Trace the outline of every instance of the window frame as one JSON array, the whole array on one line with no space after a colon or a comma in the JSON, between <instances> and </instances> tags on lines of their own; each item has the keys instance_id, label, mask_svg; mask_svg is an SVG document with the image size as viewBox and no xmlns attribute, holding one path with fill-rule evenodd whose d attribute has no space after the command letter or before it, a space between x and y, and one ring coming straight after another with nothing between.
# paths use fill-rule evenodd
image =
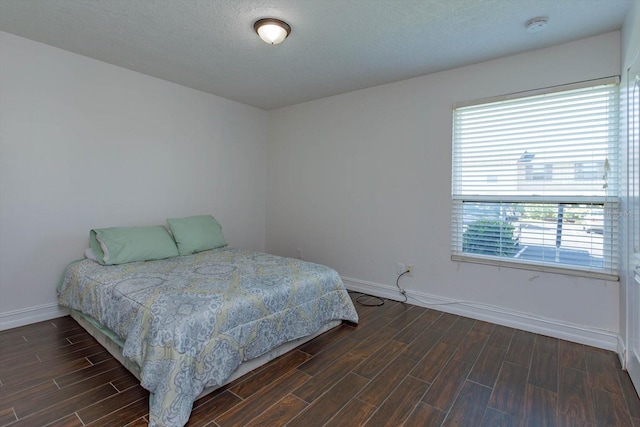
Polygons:
<instances>
[{"instance_id":1,"label":"window frame","mask_svg":"<svg viewBox=\"0 0 640 427\"><path fill-rule=\"evenodd\" d=\"M606 78L516 93L453 104L452 150L451 243L451 260L458 262L466 262L578 276L614 281L619 281L620 255L619 244L619 235L618 224L620 201L618 194L607 194L603 196L557 196L485 195L465 194L461 191L457 191L461 186L459 181L461 165L457 165L456 152L456 111L461 108L529 97L557 93L603 85L619 85L619 75ZM603 269L598 269L591 267L582 268L577 265L515 259L507 257L463 252L463 235L465 228L463 217L464 211L462 207L464 203L495 203L507 205L521 203L540 204L553 203L573 205L580 203L603 206L604 222L603 227L608 238L603 240L603 251L607 251L607 256L603 255ZM574 179L578 181L578 167L582 168L581 174L592 174L593 165L584 166L576 159ZM548 174L552 172L544 164L544 170L531 170L530 184L536 184L536 173ZM619 125L619 105L616 105L615 116L612 123ZM619 138L612 150L619 154ZM619 87L615 96L619 97ZM616 191L620 185L616 182Z\"/></svg>"}]
</instances>

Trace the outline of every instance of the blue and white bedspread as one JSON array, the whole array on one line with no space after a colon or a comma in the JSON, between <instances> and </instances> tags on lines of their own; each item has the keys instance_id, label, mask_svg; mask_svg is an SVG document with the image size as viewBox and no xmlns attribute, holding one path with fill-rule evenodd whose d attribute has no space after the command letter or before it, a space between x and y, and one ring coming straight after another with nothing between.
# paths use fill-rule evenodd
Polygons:
<instances>
[{"instance_id":1,"label":"blue and white bedspread","mask_svg":"<svg viewBox=\"0 0 640 427\"><path fill-rule=\"evenodd\" d=\"M327 267L299 260L234 249L225 248L164 260L105 266L90 260L76 261L68 267L58 290L59 304L85 313L116 333L124 343L123 354L141 366L141 385L150 391L150 426L183 426L189 418L194 399L207 387L220 386L241 363L259 356L283 343L314 333L329 321L341 319L353 322L358 322L357 314L337 272Z\"/></svg>"}]
</instances>

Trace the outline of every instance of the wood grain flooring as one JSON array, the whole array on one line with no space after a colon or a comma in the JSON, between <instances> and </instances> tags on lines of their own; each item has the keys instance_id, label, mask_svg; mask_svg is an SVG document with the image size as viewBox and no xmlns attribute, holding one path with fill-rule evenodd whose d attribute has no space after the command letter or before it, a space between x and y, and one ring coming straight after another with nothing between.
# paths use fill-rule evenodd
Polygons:
<instances>
[{"instance_id":1,"label":"wood grain flooring","mask_svg":"<svg viewBox=\"0 0 640 427\"><path fill-rule=\"evenodd\" d=\"M612 352L420 307L386 300L381 307L356 306L360 317L359 325L342 325L207 396L195 402L188 426L476 426L527 426L640 427L640 400L626 372L621 369L617 356ZM69 316L0 332L0 426L147 426L148 392Z\"/></svg>"}]
</instances>

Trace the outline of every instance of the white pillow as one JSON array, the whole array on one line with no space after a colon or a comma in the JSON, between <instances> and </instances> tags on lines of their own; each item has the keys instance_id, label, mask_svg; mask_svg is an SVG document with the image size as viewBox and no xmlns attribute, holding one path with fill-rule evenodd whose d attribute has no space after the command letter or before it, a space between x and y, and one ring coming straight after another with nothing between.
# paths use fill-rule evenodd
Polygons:
<instances>
[{"instance_id":1,"label":"white pillow","mask_svg":"<svg viewBox=\"0 0 640 427\"><path fill-rule=\"evenodd\" d=\"M97 262L97 257L91 248L87 248L84 252L85 258L92 260Z\"/></svg>"}]
</instances>

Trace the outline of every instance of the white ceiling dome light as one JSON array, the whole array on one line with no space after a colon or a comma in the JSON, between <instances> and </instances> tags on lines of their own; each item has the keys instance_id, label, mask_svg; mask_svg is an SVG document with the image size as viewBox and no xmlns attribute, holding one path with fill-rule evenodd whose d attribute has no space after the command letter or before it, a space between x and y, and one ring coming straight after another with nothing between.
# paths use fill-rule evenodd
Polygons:
<instances>
[{"instance_id":1,"label":"white ceiling dome light","mask_svg":"<svg viewBox=\"0 0 640 427\"><path fill-rule=\"evenodd\" d=\"M545 30L548 25L548 17L536 17L529 20L525 23L525 28L528 33L535 33Z\"/></svg>"},{"instance_id":2,"label":"white ceiling dome light","mask_svg":"<svg viewBox=\"0 0 640 427\"><path fill-rule=\"evenodd\" d=\"M256 32L262 40L269 44L278 44L284 41L291 32L291 27L285 22L281 20L273 18L265 18L259 20L254 23L254 28Z\"/></svg>"}]
</instances>

